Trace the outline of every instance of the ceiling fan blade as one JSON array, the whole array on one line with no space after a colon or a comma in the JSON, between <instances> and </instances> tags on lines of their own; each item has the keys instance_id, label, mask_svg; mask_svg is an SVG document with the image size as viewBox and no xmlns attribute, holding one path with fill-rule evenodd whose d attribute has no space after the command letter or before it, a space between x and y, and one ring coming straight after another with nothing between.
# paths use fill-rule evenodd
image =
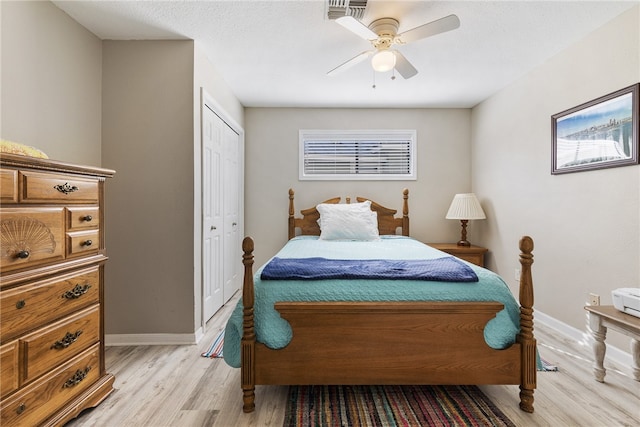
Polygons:
<instances>
[{"instance_id":1,"label":"ceiling fan blade","mask_svg":"<svg viewBox=\"0 0 640 427\"><path fill-rule=\"evenodd\" d=\"M373 40L378 38L378 35L358 20L351 16L344 16L334 20L339 24L352 32L357 35L366 40Z\"/></svg>"},{"instance_id":2,"label":"ceiling fan blade","mask_svg":"<svg viewBox=\"0 0 640 427\"><path fill-rule=\"evenodd\" d=\"M395 68L398 72L404 79L408 79L416 75L418 72L414 66L409 62L403 54L396 50L393 51L396 57L396 61Z\"/></svg>"},{"instance_id":3,"label":"ceiling fan blade","mask_svg":"<svg viewBox=\"0 0 640 427\"><path fill-rule=\"evenodd\" d=\"M460 24L460 19L455 15L453 14L442 18L422 25L406 31L398 35L398 36L405 44L408 43L459 28Z\"/></svg>"},{"instance_id":4,"label":"ceiling fan blade","mask_svg":"<svg viewBox=\"0 0 640 427\"><path fill-rule=\"evenodd\" d=\"M348 69L357 64L363 61L373 54L374 50L365 51L352 58L333 69L326 73L329 77L337 74Z\"/></svg>"}]
</instances>

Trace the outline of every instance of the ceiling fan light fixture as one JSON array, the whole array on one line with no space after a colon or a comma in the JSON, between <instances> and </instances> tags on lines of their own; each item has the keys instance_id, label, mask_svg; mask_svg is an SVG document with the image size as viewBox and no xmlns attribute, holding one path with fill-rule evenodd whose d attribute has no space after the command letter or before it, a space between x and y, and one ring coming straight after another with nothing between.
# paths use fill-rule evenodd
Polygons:
<instances>
[{"instance_id":1,"label":"ceiling fan light fixture","mask_svg":"<svg viewBox=\"0 0 640 427\"><path fill-rule=\"evenodd\" d=\"M393 51L389 50L379 50L372 58L371 63L374 70L378 72L384 72L392 70L396 64L396 57Z\"/></svg>"}]
</instances>

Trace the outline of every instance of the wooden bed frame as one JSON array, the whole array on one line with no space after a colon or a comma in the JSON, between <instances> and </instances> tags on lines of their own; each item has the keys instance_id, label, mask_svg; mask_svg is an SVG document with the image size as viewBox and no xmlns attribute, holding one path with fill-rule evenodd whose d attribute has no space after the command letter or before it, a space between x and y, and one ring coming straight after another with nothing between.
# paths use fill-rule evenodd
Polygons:
<instances>
[{"instance_id":1,"label":"wooden bed frame","mask_svg":"<svg viewBox=\"0 0 640 427\"><path fill-rule=\"evenodd\" d=\"M505 350L491 349L484 340L483 331L487 322L503 309L503 304L498 302L278 302L274 306L293 329L293 338L285 348L274 350L256 341L254 325L253 240L247 236L243 242L243 263L245 267L243 289L243 336L241 342L241 380L244 413L255 411L255 385L327 385L336 384L403 385L407 384L446 385L512 384L520 386L520 409L532 413L536 383L536 341L533 334L533 286L531 272L533 241L527 235L519 241L521 270L519 297L521 330L514 344ZM381 234L396 234L396 229L401 227L403 235L409 235L408 192L405 188L403 192L403 212L400 218L395 217L396 211L372 202L372 210L377 211ZM301 211L302 218L295 218L293 205L294 191L289 189L289 238L294 237L296 227L305 235L320 235L317 221L319 215L315 207ZM334 198L323 203L338 203L341 198ZM357 197L359 202L367 199Z\"/></svg>"}]
</instances>

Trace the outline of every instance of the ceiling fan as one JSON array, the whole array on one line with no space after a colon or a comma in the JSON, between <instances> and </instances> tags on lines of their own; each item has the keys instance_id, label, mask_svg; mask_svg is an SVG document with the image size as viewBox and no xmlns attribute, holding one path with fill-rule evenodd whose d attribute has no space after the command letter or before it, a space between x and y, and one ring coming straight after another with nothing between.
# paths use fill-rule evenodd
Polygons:
<instances>
[{"instance_id":1,"label":"ceiling fan","mask_svg":"<svg viewBox=\"0 0 640 427\"><path fill-rule=\"evenodd\" d=\"M404 79L409 79L418 73L415 67L397 49L391 49L395 45L403 45L451 30L457 29L460 25L460 19L453 14L422 25L398 34L399 21L393 18L382 18L375 20L368 26L351 16L342 16L335 21L362 38L371 42L374 49L363 52L328 72L327 75L332 76L357 64L372 56L372 66L375 71L383 72L395 69Z\"/></svg>"}]
</instances>

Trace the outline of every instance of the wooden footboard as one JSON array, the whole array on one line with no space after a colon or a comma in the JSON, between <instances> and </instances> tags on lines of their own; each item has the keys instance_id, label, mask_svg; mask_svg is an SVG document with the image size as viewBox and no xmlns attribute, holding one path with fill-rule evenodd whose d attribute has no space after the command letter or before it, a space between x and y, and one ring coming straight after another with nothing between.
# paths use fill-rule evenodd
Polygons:
<instances>
[{"instance_id":1,"label":"wooden footboard","mask_svg":"<svg viewBox=\"0 0 640 427\"><path fill-rule=\"evenodd\" d=\"M521 316L521 331L515 344L504 350L491 349L485 342L483 333L485 325L504 307L499 302L278 302L275 307L290 324L294 332L291 342L283 349L273 350L255 341L253 306L254 299L253 280L253 240L246 237L243 243L245 272L243 294L244 313L242 347L242 370L243 410L250 413L255 407L255 384L462 384L520 384L520 406L523 411L533 412L533 391L536 386L536 344L533 334L533 291L531 273L533 242L528 236L520 240L521 281L520 292Z\"/></svg>"}]
</instances>

